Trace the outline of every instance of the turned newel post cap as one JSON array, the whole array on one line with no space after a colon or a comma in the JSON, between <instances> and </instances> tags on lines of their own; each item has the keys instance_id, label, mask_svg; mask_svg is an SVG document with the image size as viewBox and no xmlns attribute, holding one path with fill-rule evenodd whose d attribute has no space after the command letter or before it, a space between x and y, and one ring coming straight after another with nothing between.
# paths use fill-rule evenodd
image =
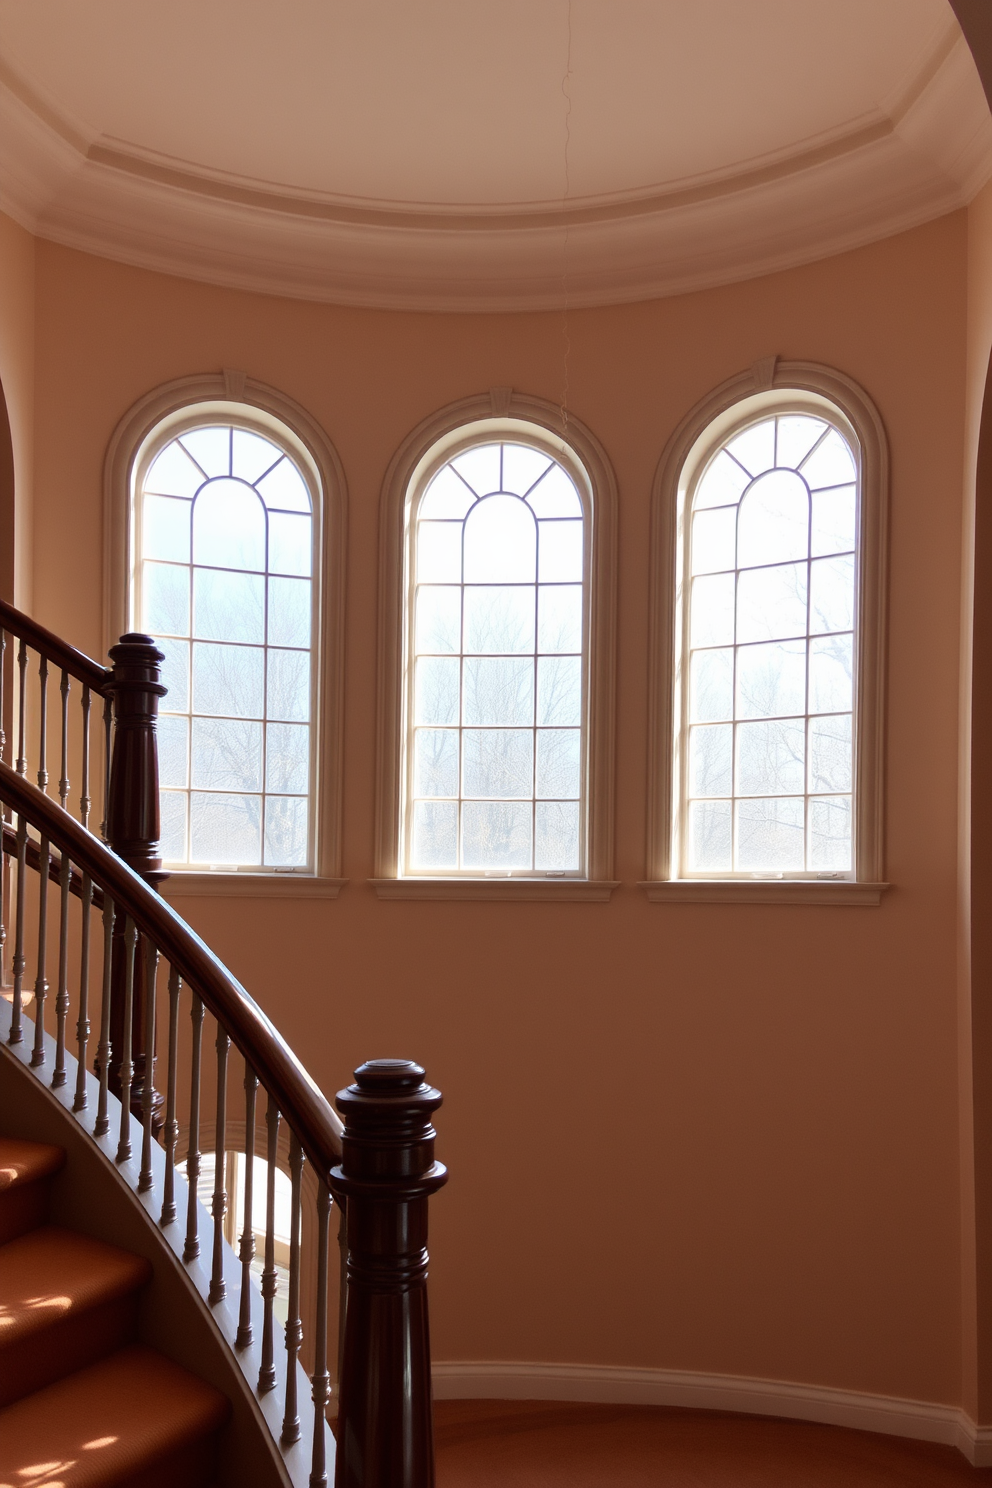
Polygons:
<instances>
[{"instance_id":1,"label":"turned newel post cap","mask_svg":"<svg viewBox=\"0 0 992 1488\"><path fill-rule=\"evenodd\" d=\"M434 1130L430 1120L442 1101L441 1092L426 1083L424 1067L413 1060L379 1059L364 1063L356 1069L354 1083L337 1093L336 1104L344 1120L342 1170L334 1169L344 1179L369 1179L379 1182L399 1182L405 1189L415 1177L421 1193L431 1192L444 1181L444 1168L433 1160Z\"/></svg>"},{"instance_id":2,"label":"turned newel post cap","mask_svg":"<svg viewBox=\"0 0 992 1488\"><path fill-rule=\"evenodd\" d=\"M413 1061L397 1059L377 1059L364 1062L354 1071L356 1087L363 1092L377 1094L400 1094L419 1087L424 1081L426 1071L423 1066Z\"/></svg>"}]
</instances>

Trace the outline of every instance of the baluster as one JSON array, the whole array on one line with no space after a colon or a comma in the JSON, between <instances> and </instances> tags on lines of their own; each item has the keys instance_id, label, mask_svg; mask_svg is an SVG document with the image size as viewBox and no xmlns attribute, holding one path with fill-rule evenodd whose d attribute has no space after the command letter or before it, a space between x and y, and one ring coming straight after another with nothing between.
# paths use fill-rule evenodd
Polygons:
<instances>
[{"instance_id":1,"label":"baluster","mask_svg":"<svg viewBox=\"0 0 992 1488\"><path fill-rule=\"evenodd\" d=\"M239 1254L242 1270L238 1329L235 1347L243 1349L252 1343L250 1269L255 1251L253 1228L253 1190L255 1135L255 1111L258 1080L246 1059L245 1064L245 1162L243 1228L240 1239Z\"/></svg>"},{"instance_id":2,"label":"baluster","mask_svg":"<svg viewBox=\"0 0 992 1488\"><path fill-rule=\"evenodd\" d=\"M267 1136L267 1175L265 1257L261 1289L264 1303L262 1353L258 1387L261 1394L274 1388L276 1383L274 1360L274 1299L276 1294L278 1277L275 1264L274 1250L275 1202L275 1179L277 1167L278 1135L280 1116L273 1097L270 1095L266 1114Z\"/></svg>"},{"instance_id":3,"label":"baluster","mask_svg":"<svg viewBox=\"0 0 992 1488\"><path fill-rule=\"evenodd\" d=\"M216 1044L217 1056L217 1086L214 1189L212 1199L213 1233L212 1266L208 1300L212 1305L224 1299L226 1288L223 1273L224 1239L223 1223L227 1207L227 1198L225 1182L226 1148L226 1110L228 1058L231 1040L219 1022Z\"/></svg>"},{"instance_id":4,"label":"baluster","mask_svg":"<svg viewBox=\"0 0 992 1488\"><path fill-rule=\"evenodd\" d=\"M327 1184L321 1179L317 1194L317 1270L314 1372L312 1378L312 1397L314 1405L312 1463L309 1483L311 1488L326 1488L326 1429L325 1414L330 1395L330 1378L327 1367L328 1244L329 1220L331 1197Z\"/></svg>"},{"instance_id":5,"label":"baluster","mask_svg":"<svg viewBox=\"0 0 992 1488\"><path fill-rule=\"evenodd\" d=\"M19 672L18 693L18 755L16 763L16 773L26 777L27 770L26 747L26 692L27 650L26 643L21 638L18 649L18 668Z\"/></svg>"},{"instance_id":6,"label":"baluster","mask_svg":"<svg viewBox=\"0 0 992 1488\"><path fill-rule=\"evenodd\" d=\"M204 1014L202 1000L194 992L191 1009L192 1041L189 1134L186 1166L188 1190L187 1229L182 1260L189 1262L200 1254L198 1231L197 1188L200 1171L199 1131L202 1026Z\"/></svg>"},{"instance_id":7,"label":"baluster","mask_svg":"<svg viewBox=\"0 0 992 1488\"><path fill-rule=\"evenodd\" d=\"M298 1413L297 1380L297 1363L302 1341L302 1322L300 1316L300 1241L301 1219L301 1181L303 1162L302 1148L295 1132L291 1132L290 1142L291 1200L291 1225L288 1315L285 1330L287 1361L285 1408L281 1437L283 1444L293 1444L301 1438L301 1426Z\"/></svg>"},{"instance_id":8,"label":"baluster","mask_svg":"<svg viewBox=\"0 0 992 1488\"><path fill-rule=\"evenodd\" d=\"M2 836L3 828L7 821L7 806L0 801L0 986L6 986L5 970L6 966L6 948L7 934L6 919L7 899L10 883L10 867L7 854L2 851Z\"/></svg>"},{"instance_id":9,"label":"baluster","mask_svg":"<svg viewBox=\"0 0 992 1488\"><path fill-rule=\"evenodd\" d=\"M70 1004L68 980L70 884L71 865L68 853L64 848L61 853L60 874L60 915L58 988L56 998L56 1057L52 1080L53 1089L65 1086L67 1076L65 1063L67 1018Z\"/></svg>"},{"instance_id":10,"label":"baluster","mask_svg":"<svg viewBox=\"0 0 992 1488\"><path fill-rule=\"evenodd\" d=\"M90 946L90 921L93 892L93 884L89 875L84 874L81 887L81 949L79 995L79 1011L76 1028L77 1036L77 1074L73 1110L77 1112L87 1108L88 1101L86 1086L86 1056L90 1033L89 1010Z\"/></svg>"},{"instance_id":11,"label":"baluster","mask_svg":"<svg viewBox=\"0 0 992 1488\"><path fill-rule=\"evenodd\" d=\"M61 696L61 771L59 783L60 804L64 810L68 810L67 803L70 786L68 775L69 721L68 707L70 684L68 671L62 669L60 690Z\"/></svg>"},{"instance_id":12,"label":"baluster","mask_svg":"<svg viewBox=\"0 0 992 1488\"><path fill-rule=\"evenodd\" d=\"M341 1164L330 1171L332 1195L345 1194L348 1205L348 1301L338 1415L336 1488L367 1488L398 1484L432 1488L435 1481L427 1294L427 1198L445 1182L445 1168L433 1161L434 1131L430 1118L441 1102L440 1093L423 1083L424 1068L407 1060L375 1060L357 1069L354 1084L337 1094L337 1105L345 1119Z\"/></svg>"},{"instance_id":13,"label":"baluster","mask_svg":"<svg viewBox=\"0 0 992 1488\"><path fill-rule=\"evenodd\" d=\"M112 695L106 694L104 701L103 719L104 727L105 761L103 807L103 818L101 824L101 834L105 842L109 841L108 834L108 820L110 793L110 778L112 755L112 740L113 708Z\"/></svg>"},{"instance_id":14,"label":"baluster","mask_svg":"<svg viewBox=\"0 0 992 1488\"><path fill-rule=\"evenodd\" d=\"M80 818L82 826L87 829L91 805L90 788L90 724L91 696L89 687L84 684L81 697L82 719L82 752L81 775Z\"/></svg>"},{"instance_id":15,"label":"baluster","mask_svg":"<svg viewBox=\"0 0 992 1488\"><path fill-rule=\"evenodd\" d=\"M337 1357L337 1390L340 1395L340 1383L343 1372L345 1328L346 1321L348 1288L347 1277L347 1202L343 1195L338 1193L333 1196L338 1212L338 1235L339 1295Z\"/></svg>"},{"instance_id":16,"label":"baluster","mask_svg":"<svg viewBox=\"0 0 992 1488\"><path fill-rule=\"evenodd\" d=\"M14 1044L22 1042L23 978L26 965L25 942L25 910L27 827L26 818L19 814L17 829L17 869L15 919L15 946L12 966L13 977L12 1019L8 1042Z\"/></svg>"},{"instance_id":17,"label":"baluster","mask_svg":"<svg viewBox=\"0 0 992 1488\"><path fill-rule=\"evenodd\" d=\"M7 643L5 631L0 627L0 760L4 759L6 743L5 721L4 708L6 694L5 689L5 666Z\"/></svg>"},{"instance_id":18,"label":"baluster","mask_svg":"<svg viewBox=\"0 0 992 1488\"><path fill-rule=\"evenodd\" d=\"M119 1139L116 1161L122 1163L128 1161L132 1154L130 1135L131 1112L130 1107L131 1087L134 1071L132 1041L135 958L137 931L133 920L129 915L126 919L124 936L125 958L122 1055L119 1075L121 1090L121 1113Z\"/></svg>"},{"instance_id":19,"label":"baluster","mask_svg":"<svg viewBox=\"0 0 992 1488\"><path fill-rule=\"evenodd\" d=\"M115 916L115 905L105 889L103 914L104 946L101 1016L100 1036L97 1050L97 1072L99 1080L98 1111L94 1131L96 1136L105 1136L109 1131L108 1097L110 1065L112 1054L111 1031L111 1010Z\"/></svg>"},{"instance_id":20,"label":"baluster","mask_svg":"<svg viewBox=\"0 0 992 1488\"><path fill-rule=\"evenodd\" d=\"M156 986L159 957L159 951L148 936L144 935L140 938L145 953L144 1058L146 1072L152 1068L156 1018ZM143 1125L141 1165L138 1183L138 1192L147 1192L153 1187L152 1154L153 1089L150 1078L145 1078L142 1089L142 1115Z\"/></svg>"},{"instance_id":21,"label":"baluster","mask_svg":"<svg viewBox=\"0 0 992 1488\"><path fill-rule=\"evenodd\" d=\"M39 752L39 768L37 774L38 786L43 792L47 792L48 777L47 764L47 701L48 667L47 658L42 654L40 658L39 668L40 690L40 729Z\"/></svg>"},{"instance_id":22,"label":"baluster","mask_svg":"<svg viewBox=\"0 0 992 1488\"><path fill-rule=\"evenodd\" d=\"M163 1201L160 1224L165 1226L174 1222L177 1216L175 1200L175 1158L179 1133L177 1112L178 1046L181 979L175 968L171 966L168 986L170 1011L169 1016L169 1026L166 1123L164 1132L166 1155Z\"/></svg>"},{"instance_id":23,"label":"baluster","mask_svg":"<svg viewBox=\"0 0 992 1488\"><path fill-rule=\"evenodd\" d=\"M44 1023L45 1005L49 986L46 975L47 959L47 917L50 853L50 842L45 836L40 841L39 858L39 899L37 973L35 983L35 1030L32 1054L30 1062L32 1067L42 1067L45 1062L44 1039Z\"/></svg>"}]
</instances>

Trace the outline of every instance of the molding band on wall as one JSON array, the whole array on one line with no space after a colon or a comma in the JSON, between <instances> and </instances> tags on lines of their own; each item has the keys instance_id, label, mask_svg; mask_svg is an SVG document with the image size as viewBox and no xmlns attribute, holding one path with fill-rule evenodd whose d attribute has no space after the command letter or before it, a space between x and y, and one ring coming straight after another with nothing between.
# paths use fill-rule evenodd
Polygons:
<instances>
[{"instance_id":1,"label":"molding band on wall","mask_svg":"<svg viewBox=\"0 0 992 1488\"><path fill-rule=\"evenodd\" d=\"M432 1366L435 1399L539 1400L648 1405L715 1410L804 1420L956 1446L974 1467L992 1466L992 1427L978 1427L960 1407L841 1389L741 1376L671 1370L512 1361L440 1361Z\"/></svg>"}]
</instances>

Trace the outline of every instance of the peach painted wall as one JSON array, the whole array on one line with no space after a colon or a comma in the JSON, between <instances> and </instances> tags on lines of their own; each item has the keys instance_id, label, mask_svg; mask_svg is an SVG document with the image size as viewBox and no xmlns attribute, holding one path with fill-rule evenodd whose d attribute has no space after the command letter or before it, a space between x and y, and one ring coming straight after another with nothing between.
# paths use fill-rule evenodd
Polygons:
<instances>
[{"instance_id":1,"label":"peach painted wall","mask_svg":"<svg viewBox=\"0 0 992 1488\"><path fill-rule=\"evenodd\" d=\"M336 903L200 901L189 917L267 1008L329 1094L369 1055L416 1055L445 1093L438 1148L453 1177L433 1207L432 1299L435 1358L611 1363L776 1377L951 1403L960 1399L960 1274L955 917L959 630L967 226L963 212L885 242L804 268L691 296L570 314L569 403L607 447L621 490L616 896L608 906L380 903L365 882L372 871L377 532L380 483L390 456L410 427L443 404L499 384L557 400L563 384L562 315L436 316L371 312L242 294L120 266L46 243L38 243L36 616L84 648L101 650L101 476L106 445L119 416L150 387L186 373L234 366L284 390L314 413L338 448L349 481L344 872L351 881ZM770 352L834 364L862 383L880 407L892 445L888 876L895 886L879 909L649 905L635 885L644 872L648 498L658 456L681 414L716 384Z\"/></svg>"},{"instance_id":2,"label":"peach painted wall","mask_svg":"<svg viewBox=\"0 0 992 1488\"><path fill-rule=\"evenodd\" d=\"M33 473L35 258L35 238L0 212L0 381L6 401L13 448L16 516L8 510L0 511L0 580L3 596L28 609L31 603L30 581L33 563L30 547Z\"/></svg>"}]
</instances>

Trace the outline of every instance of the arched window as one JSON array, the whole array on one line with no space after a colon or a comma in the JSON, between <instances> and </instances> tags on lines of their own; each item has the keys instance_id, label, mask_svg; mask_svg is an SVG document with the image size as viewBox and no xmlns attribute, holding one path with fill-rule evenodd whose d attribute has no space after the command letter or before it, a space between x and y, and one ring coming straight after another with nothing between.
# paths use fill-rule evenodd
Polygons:
<instances>
[{"instance_id":1,"label":"arched window","mask_svg":"<svg viewBox=\"0 0 992 1488\"><path fill-rule=\"evenodd\" d=\"M671 633L671 879L678 881L874 882L879 871L880 616L880 496L876 447L868 464L859 431L841 405L799 386L732 402L696 438L682 463L675 503L675 611Z\"/></svg>"},{"instance_id":2,"label":"arched window","mask_svg":"<svg viewBox=\"0 0 992 1488\"><path fill-rule=\"evenodd\" d=\"M403 570L402 653L397 673L396 825L388 849L392 874L378 884L392 898L397 881L554 884L577 886L582 897L602 872L609 805L594 798L594 784L606 796L604 726L612 723L606 698L612 691L611 631L612 489L599 507L591 471L573 447L534 421L509 418L463 422L411 459L402 496Z\"/></svg>"},{"instance_id":3,"label":"arched window","mask_svg":"<svg viewBox=\"0 0 992 1488\"><path fill-rule=\"evenodd\" d=\"M314 625L314 481L287 440L276 433L207 418L150 445L137 473L134 513L135 566L133 599L137 626L153 636L165 654L162 678L169 690L158 716L163 858L170 865L310 869L313 859L311 795L315 677L312 649Z\"/></svg>"}]
</instances>

